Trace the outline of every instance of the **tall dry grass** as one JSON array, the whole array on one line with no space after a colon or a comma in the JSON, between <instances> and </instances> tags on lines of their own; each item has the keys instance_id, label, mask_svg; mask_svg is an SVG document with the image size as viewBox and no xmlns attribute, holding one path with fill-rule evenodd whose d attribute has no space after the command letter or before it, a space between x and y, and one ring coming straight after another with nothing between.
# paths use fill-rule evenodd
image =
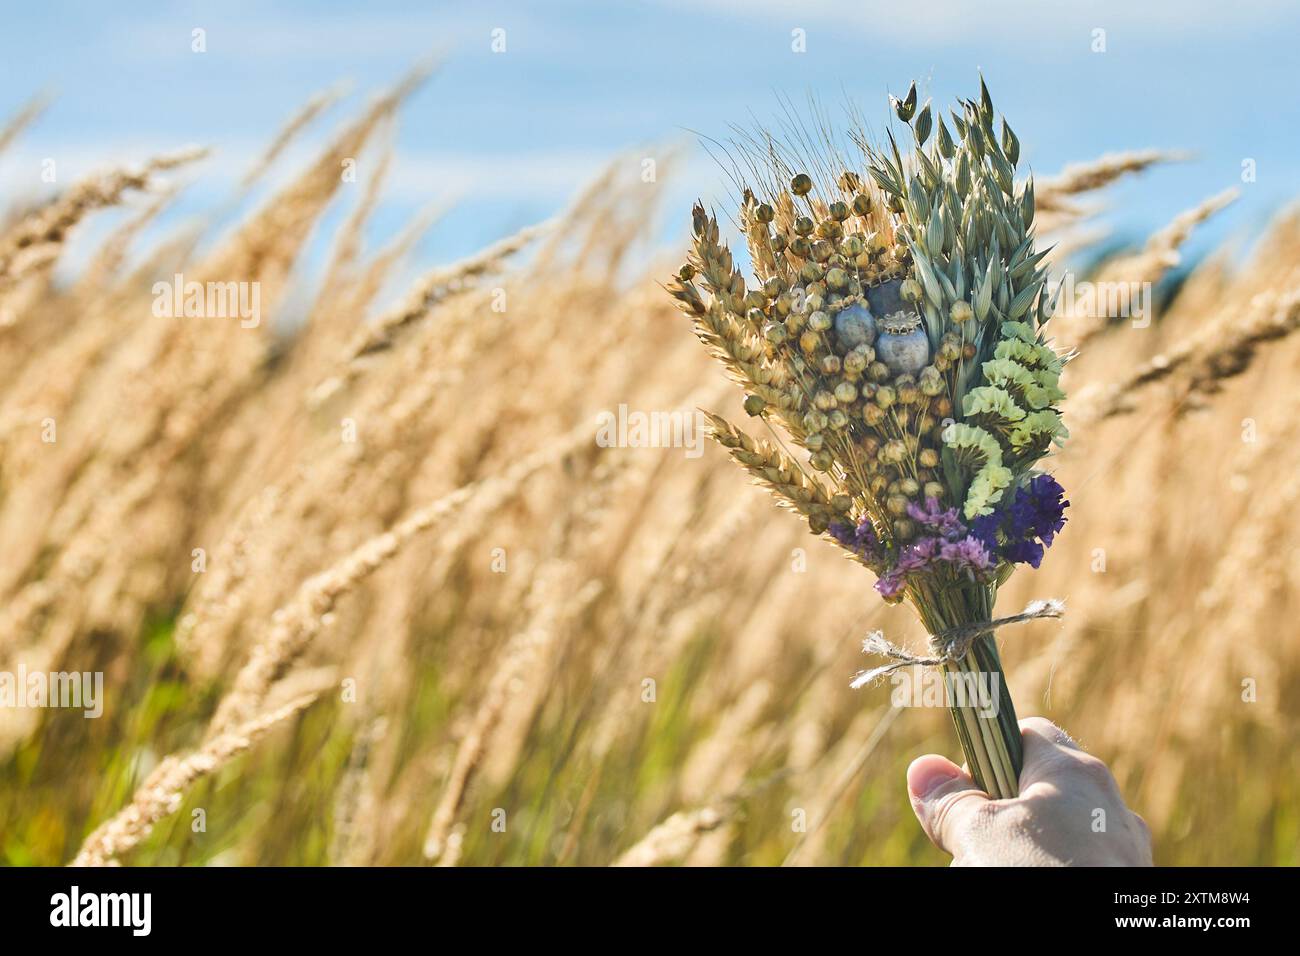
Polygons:
<instances>
[{"instance_id":1,"label":"tall dry grass","mask_svg":"<svg viewBox=\"0 0 1300 956\"><path fill-rule=\"evenodd\" d=\"M0 855L11 864L103 863L940 863L910 816L901 778L908 759L927 750L956 751L943 709L894 711L884 690L850 691L860 637L872 627L919 640L905 614L879 606L867 575L766 503L717 449L597 448L596 415L624 404L641 412L736 404L654 278L666 265L642 231L652 196L631 162L617 162L556 221L528 229L459 264L430 271L393 305L376 299L429 219L369 253L360 240L392 159L388 131L414 76L335 133L316 160L230 232L202 245L188 226L151 248L137 246L175 187L164 178L189 153L72 185L42 204L14 195L0 224L0 593L0 669L104 671L105 714L0 708ZM1039 572L1017 576L1004 607L1049 594L1069 600L1064 625L1027 625L1005 640L1006 667L1021 709L1055 718L1113 767L1129 802L1151 822L1160 863L1296 863L1300 834L1295 696L1300 686L1295 510L1300 492L1300 347L1293 338L1300 285L1300 215L1282 214L1239 267L1215 256L1170 283L1193 212L1101 271L1110 279L1164 281L1172 290L1148 329L1086 316L1059 322L1058 340L1084 346L1070 373L1078 409L1073 439L1054 464L1072 502L1069 525ZM260 282L263 322L251 330L232 320L153 317L151 285L179 271L192 280ZM1074 167L1038 190L1060 239L1083 242L1087 196L1124 173L1150 175L1163 153L1138 153ZM352 204L315 297L291 296L295 265L332 202ZM79 222L123 205L121 224L71 283L54 273ZM325 94L292 118L239 188L257 191L289 138L304 134L333 99ZM341 160L361 156L359 182L340 182Z\"/></svg>"}]
</instances>

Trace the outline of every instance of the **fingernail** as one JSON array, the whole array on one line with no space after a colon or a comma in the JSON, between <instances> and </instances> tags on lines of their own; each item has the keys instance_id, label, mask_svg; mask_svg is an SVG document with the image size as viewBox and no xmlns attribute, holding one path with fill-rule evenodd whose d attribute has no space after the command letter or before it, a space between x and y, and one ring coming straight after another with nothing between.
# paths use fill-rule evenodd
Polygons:
<instances>
[{"instance_id":1,"label":"fingernail","mask_svg":"<svg viewBox=\"0 0 1300 956\"><path fill-rule=\"evenodd\" d=\"M923 800L940 787L957 777L952 768L938 761L919 759L909 767L907 778L908 790L917 798Z\"/></svg>"}]
</instances>

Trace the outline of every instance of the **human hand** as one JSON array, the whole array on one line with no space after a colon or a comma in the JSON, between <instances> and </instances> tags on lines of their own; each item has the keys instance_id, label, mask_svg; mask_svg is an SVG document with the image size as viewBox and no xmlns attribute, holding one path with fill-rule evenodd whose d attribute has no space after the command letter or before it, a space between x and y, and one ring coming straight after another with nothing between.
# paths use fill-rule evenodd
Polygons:
<instances>
[{"instance_id":1,"label":"human hand","mask_svg":"<svg viewBox=\"0 0 1300 956\"><path fill-rule=\"evenodd\" d=\"M1152 866L1150 832L1144 820L1125 806L1113 776L1101 760L1084 752L1065 732L1044 718L1033 717L1020 721L1024 745L1024 764L1020 777L1020 795L1015 799L993 800L973 783L969 775L946 758L932 753L915 759L907 770L907 787L914 812L935 846L953 855L953 866Z\"/></svg>"}]
</instances>

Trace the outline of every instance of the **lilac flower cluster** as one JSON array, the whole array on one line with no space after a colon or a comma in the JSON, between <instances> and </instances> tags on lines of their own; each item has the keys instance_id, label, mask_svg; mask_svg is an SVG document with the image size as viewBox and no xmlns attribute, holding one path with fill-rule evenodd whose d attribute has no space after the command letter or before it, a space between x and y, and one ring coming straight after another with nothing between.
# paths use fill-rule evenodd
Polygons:
<instances>
[{"instance_id":1,"label":"lilac flower cluster","mask_svg":"<svg viewBox=\"0 0 1300 956\"><path fill-rule=\"evenodd\" d=\"M955 508L941 510L936 499L928 498L923 509L914 503L908 505L908 515L920 528L930 533L901 548L894 561L879 540L869 518L865 518L855 527L843 522L832 523L829 530L841 545L861 557L879 573L876 588L886 598L896 598L902 591L907 575L933 568L942 563L954 569L982 575L992 570L997 563L983 543L969 534L966 527L959 519Z\"/></svg>"},{"instance_id":2,"label":"lilac flower cluster","mask_svg":"<svg viewBox=\"0 0 1300 956\"><path fill-rule=\"evenodd\" d=\"M879 567L885 560L884 551L869 518L864 518L856 527L846 522L836 521L830 523L828 531L843 547L861 557L873 568Z\"/></svg>"},{"instance_id":3,"label":"lilac flower cluster","mask_svg":"<svg viewBox=\"0 0 1300 956\"><path fill-rule=\"evenodd\" d=\"M924 507L909 502L906 513L925 534L899 550L895 561L881 543L869 518L865 518L857 525L834 521L829 532L843 547L859 556L879 573L875 587L885 598L898 598L910 574L932 570L941 565L986 581L1001 562L1026 563L1038 568L1045 551L1064 524L1064 489L1051 476L1041 474L1016 491L1014 496L991 514L976 519L969 528L961 521L956 508L941 509L936 498L927 498Z\"/></svg>"},{"instance_id":4,"label":"lilac flower cluster","mask_svg":"<svg viewBox=\"0 0 1300 956\"><path fill-rule=\"evenodd\" d=\"M964 571L975 577L982 577L996 566L996 561L982 542L969 534L954 508L941 510L938 501L927 497L924 508L910 502L906 513L922 529L931 533L902 548L895 564L877 579L876 588L886 598L895 597L900 593L909 574L925 571L943 564L956 571Z\"/></svg>"},{"instance_id":5,"label":"lilac flower cluster","mask_svg":"<svg viewBox=\"0 0 1300 956\"><path fill-rule=\"evenodd\" d=\"M975 519L971 529L972 534L1001 559L1013 563L1025 563L1035 568L1039 567L1045 552L1065 523L1064 510L1069 505L1061 485L1051 475L1038 475L1025 486L1017 489L1012 500L988 515Z\"/></svg>"}]
</instances>

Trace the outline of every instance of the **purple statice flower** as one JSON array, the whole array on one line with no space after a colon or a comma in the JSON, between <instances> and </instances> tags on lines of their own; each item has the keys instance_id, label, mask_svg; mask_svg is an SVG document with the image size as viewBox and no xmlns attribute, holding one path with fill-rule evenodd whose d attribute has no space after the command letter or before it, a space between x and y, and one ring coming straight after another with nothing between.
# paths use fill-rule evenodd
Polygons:
<instances>
[{"instance_id":1,"label":"purple statice flower","mask_svg":"<svg viewBox=\"0 0 1300 956\"><path fill-rule=\"evenodd\" d=\"M1028 489L1020 489L1024 494L1022 511L1034 535L1040 538L1045 547L1051 545L1055 534L1061 530L1065 522L1064 512L1069 503L1064 497L1064 488L1050 475L1045 474L1034 477L1029 483Z\"/></svg>"},{"instance_id":2,"label":"purple statice flower","mask_svg":"<svg viewBox=\"0 0 1300 956\"><path fill-rule=\"evenodd\" d=\"M1041 564L1045 551L1065 523L1064 510L1070 503L1063 498L1064 490L1051 475L1039 475L1015 491L1014 495L991 514L979 517L971 525L971 536L979 540L991 554L1013 563L1024 563L1036 568Z\"/></svg>"},{"instance_id":3,"label":"purple statice flower","mask_svg":"<svg viewBox=\"0 0 1300 956\"><path fill-rule=\"evenodd\" d=\"M970 534L982 543L991 554L997 554L1000 546L998 538L998 532L1002 522L1003 514L996 510L992 513L978 517L971 523Z\"/></svg>"},{"instance_id":4,"label":"purple statice flower","mask_svg":"<svg viewBox=\"0 0 1300 956\"><path fill-rule=\"evenodd\" d=\"M938 499L927 496L924 509L913 502L909 502L906 509L908 516L924 527L929 529L949 540L954 540L965 535L967 530L958 517L956 507L940 511Z\"/></svg>"},{"instance_id":5,"label":"purple statice flower","mask_svg":"<svg viewBox=\"0 0 1300 956\"><path fill-rule=\"evenodd\" d=\"M919 540L903 548L896 564L894 570L903 573L921 570L930 565L938 555L943 542L937 537L928 537Z\"/></svg>"},{"instance_id":6,"label":"purple statice flower","mask_svg":"<svg viewBox=\"0 0 1300 956\"><path fill-rule=\"evenodd\" d=\"M1025 563L1036 569L1040 566L1045 550L1044 545L1033 539L1024 539L1008 543L1002 550L1002 556L1008 561L1014 563Z\"/></svg>"},{"instance_id":7,"label":"purple statice flower","mask_svg":"<svg viewBox=\"0 0 1300 956\"><path fill-rule=\"evenodd\" d=\"M831 521L828 527L828 530L832 537L845 548L852 549L855 530L854 526L847 522L841 521Z\"/></svg>"},{"instance_id":8,"label":"purple statice flower","mask_svg":"<svg viewBox=\"0 0 1300 956\"><path fill-rule=\"evenodd\" d=\"M904 586L904 575L896 570L890 570L879 577L875 584L875 588L884 598L892 598L897 596Z\"/></svg>"},{"instance_id":9,"label":"purple statice flower","mask_svg":"<svg viewBox=\"0 0 1300 956\"><path fill-rule=\"evenodd\" d=\"M960 539L950 540L934 536L925 537L903 548L895 564L877 579L876 588L884 597L893 597L900 591L909 575L934 569L938 564L943 563L958 571L966 571L980 576L996 566L996 561L981 541L970 535Z\"/></svg>"},{"instance_id":10,"label":"purple statice flower","mask_svg":"<svg viewBox=\"0 0 1300 956\"><path fill-rule=\"evenodd\" d=\"M828 529L833 538L845 548L870 562L880 564L883 560L883 550L870 519L865 517L855 526L847 522L839 521L832 522Z\"/></svg>"},{"instance_id":11,"label":"purple statice flower","mask_svg":"<svg viewBox=\"0 0 1300 956\"><path fill-rule=\"evenodd\" d=\"M995 566L996 562L983 542L971 534L960 540L944 542L940 550L940 559L950 564L957 570L967 570L977 573L985 572Z\"/></svg>"}]
</instances>

